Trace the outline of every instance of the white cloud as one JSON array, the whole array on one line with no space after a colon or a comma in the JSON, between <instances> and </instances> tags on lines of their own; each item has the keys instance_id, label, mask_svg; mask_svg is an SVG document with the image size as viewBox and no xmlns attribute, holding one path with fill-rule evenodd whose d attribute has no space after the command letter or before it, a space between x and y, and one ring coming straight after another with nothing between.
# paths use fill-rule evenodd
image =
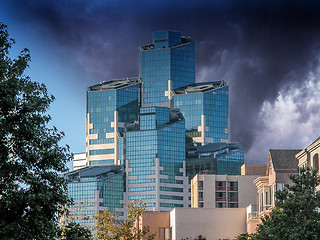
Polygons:
<instances>
[{"instance_id":1,"label":"white cloud","mask_svg":"<svg viewBox=\"0 0 320 240\"><path fill-rule=\"evenodd\" d=\"M308 79L300 85L291 88L286 92L284 87L279 93L277 99L272 102L268 101L265 101L262 106L259 115L258 122L261 126L260 130L255 133L254 142L251 149L250 148L246 155L247 162L255 162L266 163L269 149L300 149L305 148L313 142L316 138L320 136L320 75L319 71L316 73L310 73Z\"/></svg>"}]
</instances>

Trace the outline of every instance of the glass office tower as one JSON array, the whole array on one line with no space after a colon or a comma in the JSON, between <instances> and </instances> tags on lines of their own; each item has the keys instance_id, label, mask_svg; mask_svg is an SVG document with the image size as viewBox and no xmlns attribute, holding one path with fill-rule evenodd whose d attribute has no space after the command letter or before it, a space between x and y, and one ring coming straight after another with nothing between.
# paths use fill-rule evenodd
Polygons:
<instances>
[{"instance_id":1,"label":"glass office tower","mask_svg":"<svg viewBox=\"0 0 320 240\"><path fill-rule=\"evenodd\" d=\"M111 210L120 212L118 202L128 203L135 199L142 199L146 204L148 211L169 211L174 207L188 207L188 179L186 174L208 170L218 174L234 174L240 172L240 166L243 162L243 148L239 145L230 142L229 110L229 86L223 81L200 83L195 83L195 46L191 38L182 36L180 32L170 31L159 31L153 33L152 43L139 48L139 77L114 80L87 87L86 151L87 166L123 166L124 171L123 175L116 175L99 185L96 176L94 182L87 181L91 187L82 187L82 182L85 178L77 182L73 182L68 189L70 196L78 200L87 198L87 194L93 194L93 189L98 188L99 193L103 190L107 195L103 195L102 206ZM122 194L117 190L123 182ZM186 159L188 168L193 170L186 171ZM112 190L117 194L115 201ZM107 197L110 193L111 199ZM210 149L205 149L210 145Z\"/></svg>"},{"instance_id":2,"label":"glass office tower","mask_svg":"<svg viewBox=\"0 0 320 240\"><path fill-rule=\"evenodd\" d=\"M70 217L73 217L72 221L83 224L82 225L92 229L95 224L94 216L106 209L111 212L116 213L120 216L124 215L123 203L125 190L125 175L122 166L109 165L111 166L97 166L87 167L74 171L65 174L64 177L67 181L67 186L68 196L73 199L74 205L69 207L70 213Z\"/></svg>"},{"instance_id":3,"label":"glass office tower","mask_svg":"<svg viewBox=\"0 0 320 240\"><path fill-rule=\"evenodd\" d=\"M124 124L138 119L140 100L140 92L141 78L132 78L130 79L124 79L105 82L87 88L87 108L86 139L86 145L87 161L89 166L98 165L123 164L123 142L121 134L124 132Z\"/></svg>"},{"instance_id":4,"label":"glass office tower","mask_svg":"<svg viewBox=\"0 0 320 240\"><path fill-rule=\"evenodd\" d=\"M178 111L170 110L169 108L153 107L140 109L140 123L139 130L135 131L128 131L126 134L126 151L127 169L126 169L128 185L128 200L139 199L143 199L148 211L169 211L174 207L187 207L188 203L186 186L187 180L184 169L185 151L185 124L183 116Z\"/></svg>"},{"instance_id":5,"label":"glass office tower","mask_svg":"<svg viewBox=\"0 0 320 240\"><path fill-rule=\"evenodd\" d=\"M205 145L211 143L218 143L230 141L229 126L229 96L228 85L223 81L215 81L217 82L196 83L173 90L174 102L174 108L179 108L184 117L186 122L186 132L187 148L192 147L195 143L199 145Z\"/></svg>"},{"instance_id":6,"label":"glass office tower","mask_svg":"<svg viewBox=\"0 0 320 240\"><path fill-rule=\"evenodd\" d=\"M194 83L195 81L195 49L194 42L188 37L183 37L180 32L170 31L159 31L153 33L153 42L148 45L140 47L139 70L139 75L142 79L143 83L143 87L142 106L150 107L152 106L169 107L170 95L170 90Z\"/></svg>"}]
</instances>

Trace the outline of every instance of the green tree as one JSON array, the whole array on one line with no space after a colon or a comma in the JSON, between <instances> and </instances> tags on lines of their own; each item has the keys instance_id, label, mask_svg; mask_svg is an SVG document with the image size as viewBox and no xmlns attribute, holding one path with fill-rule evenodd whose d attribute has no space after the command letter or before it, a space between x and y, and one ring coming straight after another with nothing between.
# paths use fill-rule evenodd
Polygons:
<instances>
[{"instance_id":1,"label":"green tree","mask_svg":"<svg viewBox=\"0 0 320 240\"><path fill-rule=\"evenodd\" d=\"M80 224L72 222L69 222L65 227L63 230L62 238L60 239L65 240L88 240L92 239L92 236L90 230L83 227Z\"/></svg>"},{"instance_id":2,"label":"green tree","mask_svg":"<svg viewBox=\"0 0 320 240\"><path fill-rule=\"evenodd\" d=\"M98 214L95 218L97 221L97 239L108 240L140 240L144 237L149 240L153 240L156 234L150 234L149 226L145 226L141 229L139 226L139 222L143 212L145 209L144 205L141 200L137 201L132 201L129 205L125 205L128 209L128 217L124 220L120 220L119 216L106 210Z\"/></svg>"},{"instance_id":3,"label":"green tree","mask_svg":"<svg viewBox=\"0 0 320 240\"><path fill-rule=\"evenodd\" d=\"M299 174L291 175L290 178L293 183L293 186L286 185L283 190L276 193L276 202L275 207L269 215L262 219L262 223L259 226L256 234L248 235L247 238L237 238L240 239L267 240L280 240L278 239L295 240L299 239L308 240L313 240L320 239L320 192L315 189L320 183L320 178L316 170L303 169L299 169Z\"/></svg>"},{"instance_id":4,"label":"green tree","mask_svg":"<svg viewBox=\"0 0 320 240\"><path fill-rule=\"evenodd\" d=\"M54 97L48 93L44 85L32 81L24 73L30 61L30 53L25 48L15 60L10 59L9 51L15 41L9 37L6 24L0 23L0 233L1 239L53 239L58 236L59 231L58 220L64 205L68 203L65 180L59 175L66 170L66 162L71 159L68 147L61 147L58 143L64 135L54 127L48 129L47 125L51 118L46 112Z\"/></svg>"}]
</instances>

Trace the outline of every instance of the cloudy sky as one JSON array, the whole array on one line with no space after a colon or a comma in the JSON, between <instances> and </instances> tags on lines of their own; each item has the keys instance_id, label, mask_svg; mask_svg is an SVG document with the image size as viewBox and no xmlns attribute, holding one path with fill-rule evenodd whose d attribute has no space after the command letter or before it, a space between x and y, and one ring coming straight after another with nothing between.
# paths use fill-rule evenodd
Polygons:
<instances>
[{"instance_id":1,"label":"cloudy sky","mask_svg":"<svg viewBox=\"0 0 320 240\"><path fill-rule=\"evenodd\" d=\"M85 129L86 87L107 80L138 76L138 47L150 43L152 39L152 32L159 30L174 30L181 31L183 35L189 36L196 42L196 78L198 82L204 81L225 80L230 86L232 141L239 141L246 149L246 163L266 163L268 149L275 148L299 149L306 147L320 135L320 61L320 1L276 0L206 0L189 1L173 0L154 1L150 0L68 0L0 0L0 20L8 26L9 33L17 42L12 51L13 58L24 46L30 49L32 57L30 68L27 73L33 80L45 83L56 99L50 110L54 125L66 133L64 142L70 145L72 152L85 152Z\"/></svg>"}]
</instances>

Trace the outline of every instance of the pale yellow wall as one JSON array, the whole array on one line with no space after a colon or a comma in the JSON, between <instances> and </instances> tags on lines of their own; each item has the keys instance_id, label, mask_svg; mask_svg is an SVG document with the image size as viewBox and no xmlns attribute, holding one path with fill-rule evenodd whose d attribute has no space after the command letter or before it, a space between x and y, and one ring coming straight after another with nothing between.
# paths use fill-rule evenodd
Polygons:
<instances>
[{"instance_id":1,"label":"pale yellow wall","mask_svg":"<svg viewBox=\"0 0 320 240\"><path fill-rule=\"evenodd\" d=\"M170 213L170 226L172 229L172 240L180 240L183 238L187 238L191 239L195 238L200 235L204 236L208 240L229 239L233 239L238 235L246 232L246 209L244 208L231 209L205 208L174 208Z\"/></svg>"},{"instance_id":2,"label":"pale yellow wall","mask_svg":"<svg viewBox=\"0 0 320 240\"><path fill-rule=\"evenodd\" d=\"M196 208L198 207L198 198L199 200L198 188L199 174L196 174L191 180L191 207Z\"/></svg>"}]
</instances>

